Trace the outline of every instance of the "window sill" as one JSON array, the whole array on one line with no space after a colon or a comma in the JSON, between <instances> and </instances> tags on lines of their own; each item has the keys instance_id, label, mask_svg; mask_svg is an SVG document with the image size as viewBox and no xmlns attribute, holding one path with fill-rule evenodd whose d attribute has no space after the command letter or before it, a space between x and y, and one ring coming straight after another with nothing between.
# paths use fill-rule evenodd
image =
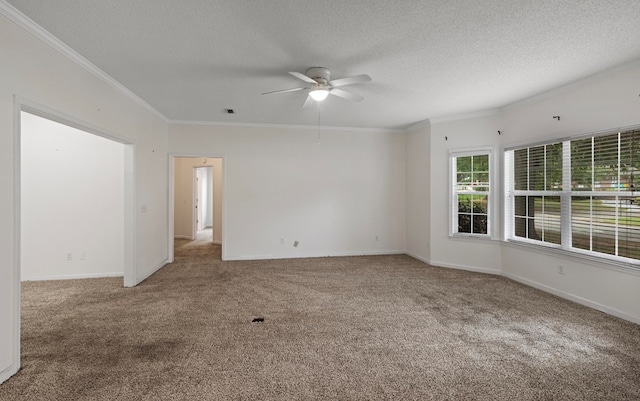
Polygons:
<instances>
[{"instance_id":1,"label":"window sill","mask_svg":"<svg viewBox=\"0 0 640 401\"><path fill-rule=\"evenodd\" d=\"M500 241L500 240L487 235L487 236L468 235L462 234L450 234L449 239L457 241L462 241L486 243L490 243L494 244Z\"/></svg>"},{"instance_id":2,"label":"window sill","mask_svg":"<svg viewBox=\"0 0 640 401\"><path fill-rule=\"evenodd\" d=\"M573 251L569 251L564 249L541 245L516 240L508 239L504 241L504 245L514 248L518 248L545 255L553 254L568 260L576 262L585 262L595 267L603 268L640 277L640 263L629 263L622 261L618 261L592 255L588 255Z\"/></svg>"}]
</instances>

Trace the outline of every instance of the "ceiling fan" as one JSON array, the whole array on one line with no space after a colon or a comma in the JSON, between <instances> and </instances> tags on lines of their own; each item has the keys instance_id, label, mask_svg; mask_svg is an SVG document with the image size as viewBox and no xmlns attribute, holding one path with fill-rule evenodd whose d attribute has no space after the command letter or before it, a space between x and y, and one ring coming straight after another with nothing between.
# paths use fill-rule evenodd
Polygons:
<instances>
[{"instance_id":1,"label":"ceiling fan","mask_svg":"<svg viewBox=\"0 0 640 401\"><path fill-rule=\"evenodd\" d=\"M349 100L358 102L364 99L362 96L354 94L339 88L346 85L371 81L370 76L363 74L339 79L331 80L331 72L328 68L322 67L311 67L306 70L304 74L297 72L288 72L293 76L309 84L308 86L274 91L262 93L262 95L291 92L303 90L310 90L306 100L302 107L308 107L313 101L321 102L330 94Z\"/></svg>"}]
</instances>

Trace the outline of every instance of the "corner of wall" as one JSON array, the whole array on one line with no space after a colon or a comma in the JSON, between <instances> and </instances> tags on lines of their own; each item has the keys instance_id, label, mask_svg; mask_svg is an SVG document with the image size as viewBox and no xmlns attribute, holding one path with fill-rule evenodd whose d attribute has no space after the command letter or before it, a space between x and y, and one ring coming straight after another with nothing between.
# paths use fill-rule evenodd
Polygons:
<instances>
[{"instance_id":1,"label":"corner of wall","mask_svg":"<svg viewBox=\"0 0 640 401\"><path fill-rule=\"evenodd\" d=\"M0 384L1 384L6 381L11 377L16 374L19 370L20 366L15 364L16 363L13 363L1 372L0 373Z\"/></svg>"},{"instance_id":2,"label":"corner of wall","mask_svg":"<svg viewBox=\"0 0 640 401\"><path fill-rule=\"evenodd\" d=\"M429 119L410 127L405 134L406 182L405 213L405 228L406 232L405 239L407 254L415 258L427 262L430 258L430 169L430 145L431 125Z\"/></svg>"}]
</instances>

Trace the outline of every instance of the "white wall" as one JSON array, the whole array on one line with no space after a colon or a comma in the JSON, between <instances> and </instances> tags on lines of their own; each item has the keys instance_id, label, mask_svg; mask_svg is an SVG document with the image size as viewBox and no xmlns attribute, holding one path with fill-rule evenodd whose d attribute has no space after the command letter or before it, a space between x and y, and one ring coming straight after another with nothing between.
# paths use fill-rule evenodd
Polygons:
<instances>
[{"instance_id":1,"label":"white wall","mask_svg":"<svg viewBox=\"0 0 640 401\"><path fill-rule=\"evenodd\" d=\"M430 262L435 265L464 268L501 274L530 285L640 324L640 272L574 256L495 241L449 239L448 215L448 154L450 150L487 146L494 147L500 160L505 147L621 127L640 124L640 60L629 64L519 103L488 115L437 121L431 121L430 187L431 211L430 221L431 247ZM498 180L499 209L496 217L501 217L502 185ZM564 275L558 274L558 265L563 265ZM553 115L560 115L560 121L553 119ZM503 227L499 218L497 229ZM502 167L497 178L502 179Z\"/></svg>"},{"instance_id":2,"label":"white wall","mask_svg":"<svg viewBox=\"0 0 640 401\"><path fill-rule=\"evenodd\" d=\"M213 227L214 222L213 215L214 190L213 171L213 167L201 167L197 170L201 172L202 179L201 192L200 196L199 209L201 213L201 224L202 228Z\"/></svg>"},{"instance_id":3,"label":"white wall","mask_svg":"<svg viewBox=\"0 0 640 401\"><path fill-rule=\"evenodd\" d=\"M174 236L180 238L191 238L193 231L193 212L192 208L193 202L193 176L195 167L212 167L213 175L213 186L212 190L213 200L213 241L220 244L222 240L222 184L223 169L222 159L218 158L202 157L176 157L174 160Z\"/></svg>"},{"instance_id":4,"label":"white wall","mask_svg":"<svg viewBox=\"0 0 640 401\"><path fill-rule=\"evenodd\" d=\"M512 106L502 112L503 121L501 125L504 132L503 142L505 146L540 141L551 138L557 138L632 125L640 124L640 61L632 63ZM591 262L575 257L564 257L546 252L540 252L525 248L505 245L502 249L503 273L507 276L635 322L640 324L640 272L634 272L628 269L616 269L601 263ZM564 275L558 274L558 265L563 265ZM553 119L554 115L560 115L560 122Z\"/></svg>"},{"instance_id":5,"label":"white wall","mask_svg":"<svg viewBox=\"0 0 640 401\"><path fill-rule=\"evenodd\" d=\"M496 240L486 240L455 238L449 237L450 229L450 190L449 159L450 151L487 147L493 148L494 162L492 166L495 173L499 165L496 161L500 158L500 143L501 137L498 133L501 121L500 116L494 113L486 116L449 121L432 121L431 126L430 190L431 206L430 233L431 247L431 263L438 266L467 269L499 274L501 265L500 220L500 210L496 207L491 210L493 217L491 221L497 230ZM492 193L496 200L501 199L500 174L494 174L492 184Z\"/></svg>"},{"instance_id":6,"label":"white wall","mask_svg":"<svg viewBox=\"0 0 640 401\"><path fill-rule=\"evenodd\" d=\"M118 137L124 142L135 143L135 189L136 207L135 254L137 279L147 276L161 266L167 258L167 125L165 121L122 92L71 60L36 36L37 30L27 31L22 27L23 21L4 3L0 3L0 140L0 253L2 257L0 267L0 382L16 372L19 366L19 333L17 296L19 279L18 264L19 254L16 222L19 200L15 178L18 158L17 126L17 117L14 95L33 104L39 104ZM141 213L142 205L146 205L146 213Z\"/></svg>"},{"instance_id":7,"label":"white wall","mask_svg":"<svg viewBox=\"0 0 640 401\"><path fill-rule=\"evenodd\" d=\"M322 130L320 143L316 129L233 127L170 124L169 129L169 151L178 154L210 153L225 155L225 187L226 209L223 217L226 231L223 245L226 249L226 260L405 252L405 138L402 133L374 132L367 130ZM299 241L299 247L293 247L294 241Z\"/></svg>"},{"instance_id":8,"label":"white wall","mask_svg":"<svg viewBox=\"0 0 640 401\"><path fill-rule=\"evenodd\" d=\"M115 276L123 276L124 269L124 145L56 122L23 112L21 118L21 280L31 280ZM67 260L67 253L72 253L72 260Z\"/></svg>"},{"instance_id":9,"label":"white wall","mask_svg":"<svg viewBox=\"0 0 640 401\"><path fill-rule=\"evenodd\" d=\"M431 129L429 124L425 123L408 131L406 135L406 245L407 253L414 257L427 262L431 259L430 248L431 195L430 190L430 145Z\"/></svg>"}]
</instances>

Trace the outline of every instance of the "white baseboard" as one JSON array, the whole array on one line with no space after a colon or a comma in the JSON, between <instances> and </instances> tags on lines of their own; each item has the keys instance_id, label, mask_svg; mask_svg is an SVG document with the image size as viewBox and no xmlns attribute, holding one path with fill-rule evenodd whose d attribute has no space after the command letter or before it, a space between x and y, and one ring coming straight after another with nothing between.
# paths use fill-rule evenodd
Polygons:
<instances>
[{"instance_id":1,"label":"white baseboard","mask_svg":"<svg viewBox=\"0 0 640 401\"><path fill-rule=\"evenodd\" d=\"M16 364L11 364L10 366L5 369L1 372L0 373L0 383L4 382L14 375L19 371L19 366L15 365Z\"/></svg>"},{"instance_id":2,"label":"white baseboard","mask_svg":"<svg viewBox=\"0 0 640 401\"><path fill-rule=\"evenodd\" d=\"M407 255L433 266L471 271L496 275L500 275L534 288L577 303L636 324L640 324L640 318L610 307L573 294L568 293L540 283L512 274L502 272L502 271L463 265L459 265L427 260L419 256L406 252Z\"/></svg>"},{"instance_id":3,"label":"white baseboard","mask_svg":"<svg viewBox=\"0 0 640 401\"><path fill-rule=\"evenodd\" d=\"M405 252L406 255L423 262L430 265L431 263L429 259L425 258L413 253L406 251Z\"/></svg>"},{"instance_id":4,"label":"white baseboard","mask_svg":"<svg viewBox=\"0 0 640 401\"><path fill-rule=\"evenodd\" d=\"M286 259L314 258L331 257L363 256L372 256L395 255L399 255L406 254L406 251L388 250L386 251L380 251L342 252L315 254L278 255L259 255L237 256L226 257L225 261L261 260Z\"/></svg>"},{"instance_id":5,"label":"white baseboard","mask_svg":"<svg viewBox=\"0 0 640 401\"><path fill-rule=\"evenodd\" d=\"M433 266L440 267L455 269L488 274L497 275L502 275L501 270L490 269L486 268L471 266L454 264L443 262L434 261L430 261L429 264Z\"/></svg>"},{"instance_id":6,"label":"white baseboard","mask_svg":"<svg viewBox=\"0 0 640 401\"><path fill-rule=\"evenodd\" d=\"M120 277L124 276L123 272L109 272L105 273L78 274L62 275L39 276L33 277L21 277L21 282L34 281L64 280L82 279L95 278Z\"/></svg>"},{"instance_id":7,"label":"white baseboard","mask_svg":"<svg viewBox=\"0 0 640 401\"><path fill-rule=\"evenodd\" d=\"M142 282L148 278L168 263L169 263L168 259L166 259L161 262L155 266L151 268L148 272L144 273L143 275L136 278L136 285L140 284Z\"/></svg>"},{"instance_id":8,"label":"white baseboard","mask_svg":"<svg viewBox=\"0 0 640 401\"><path fill-rule=\"evenodd\" d=\"M632 322L636 324L640 324L640 318L607 306L570 293L565 292L543 284L509 273L502 273L503 276L526 285L577 303L619 318Z\"/></svg>"},{"instance_id":9,"label":"white baseboard","mask_svg":"<svg viewBox=\"0 0 640 401\"><path fill-rule=\"evenodd\" d=\"M368 251L352 252L336 253L328 256L333 256L337 257L342 256L373 256L396 255L401 255L405 254L405 250L383 250L381 251ZM317 256L322 258L322 255Z\"/></svg>"},{"instance_id":10,"label":"white baseboard","mask_svg":"<svg viewBox=\"0 0 640 401\"><path fill-rule=\"evenodd\" d=\"M180 239L189 240L193 241L194 239L188 236L180 235L174 235L174 239ZM218 240L213 240L212 242L213 244L222 245L222 241Z\"/></svg>"}]
</instances>

